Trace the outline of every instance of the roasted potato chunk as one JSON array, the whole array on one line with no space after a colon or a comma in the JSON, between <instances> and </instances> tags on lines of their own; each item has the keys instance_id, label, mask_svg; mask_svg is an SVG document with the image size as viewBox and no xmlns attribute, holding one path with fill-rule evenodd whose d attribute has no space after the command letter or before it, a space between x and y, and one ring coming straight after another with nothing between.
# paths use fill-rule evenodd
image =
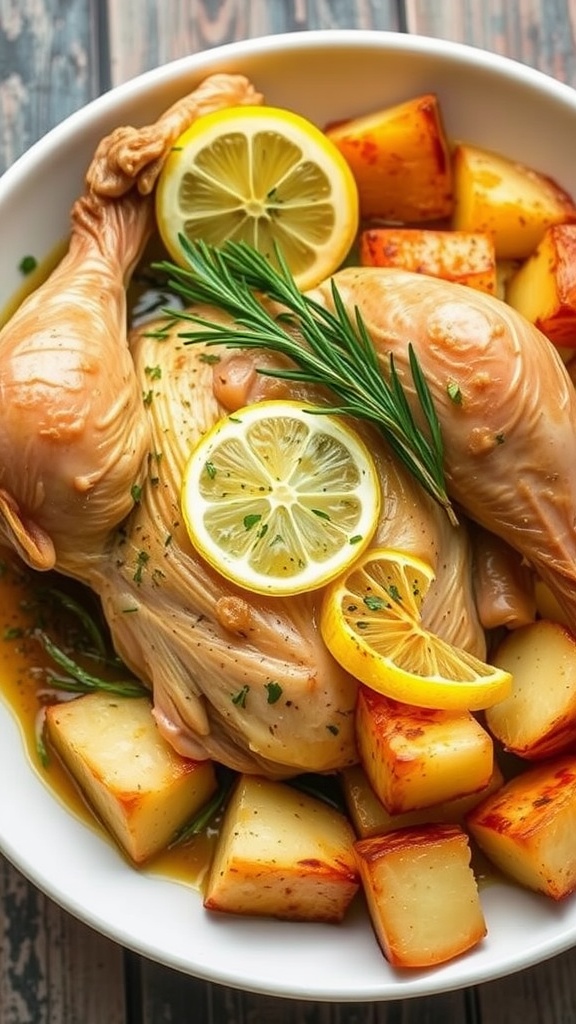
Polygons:
<instances>
[{"instance_id":1,"label":"roasted potato chunk","mask_svg":"<svg viewBox=\"0 0 576 1024\"><path fill-rule=\"evenodd\" d=\"M490 232L494 239L497 259L524 259L531 255L551 225L576 221L576 206L572 198L553 180L522 164L490 151L469 145L460 144L455 149L453 157L454 177L454 213L451 226L457 230L476 232Z\"/></svg>"},{"instance_id":2,"label":"roasted potato chunk","mask_svg":"<svg viewBox=\"0 0 576 1024\"><path fill-rule=\"evenodd\" d=\"M341 774L342 789L348 812L358 838L365 838L386 833L409 825L439 823L461 823L469 811L502 785L504 780L499 766L495 764L492 776L487 786L475 793L423 808L398 814L390 814L376 795L361 765L355 765L343 770Z\"/></svg>"},{"instance_id":3,"label":"roasted potato chunk","mask_svg":"<svg viewBox=\"0 0 576 1024\"><path fill-rule=\"evenodd\" d=\"M356 731L360 760L376 794L391 814L397 814L437 804L481 790L488 785L493 771L493 743L488 733L469 712L457 713L414 707L394 701L365 687L360 687L356 712Z\"/></svg>"},{"instance_id":4,"label":"roasted potato chunk","mask_svg":"<svg viewBox=\"0 0 576 1024\"><path fill-rule=\"evenodd\" d=\"M426 94L395 106L328 127L325 133L339 149L351 167L358 187L361 218L410 223L446 218L452 213L452 171L449 146L444 129L437 97L432 94Z\"/></svg>"},{"instance_id":5,"label":"roasted potato chunk","mask_svg":"<svg viewBox=\"0 0 576 1024\"><path fill-rule=\"evenodd\" d=\"M439 824L405 828L380 836L357 841L355 851L373 926L385 956L393 966L408 968L424 968L447 961L477 945L486 934L486 926L475 878L470 866L471 854L467 834L458 825Z\"/></svg>"},{"instance_id":6,"label":"roasted potato chunk","mask_svg":"<svg viewBox=\"0 0 576 1024\"><path fill-rule=\"evenodd\" d=\"M359 878L353 850L354 832L345 816L321 801L300 792L286 784L252 776L241 776L226 810L205 890L204 904L208 909L238 914L272 916L289 920L335 922L341 921L359 886Z\"/></svg>"},{"instance_id":7,"label":"roasted potato chunk","mask_svg":"<svg viewBox=\"0 0 576 1024\"><path fill-rule=\"evenodd\" d=\"M486 711L486 722L490 731L508 751L526 759L538 759L560 753L573 745L576 737L576 637L559 623L545 620L538 620L510 633L500 644L493 655L493 663L509 671L513 677L513 688L509 696Z\"/></svg>"},{"instance_id":8,"label":"roasted potato chunk","mask_svg":"<svg viewBox=\"0 0 576 1024\"><path fill-rule=\"evenodd\" d=\"M359 245L360 263L364 266L392 267L425 274L468 286L492 294L496 294L497 280L494 244L490 234L413 228L370 228L361 232Z\"/></svg>"},{"instance_id":9,"label":"roasted potato chunk","mask_svg":"<svg viewBox=\"0 0 576 1024\"><path fill-rule=\"evenodd\" d=\"M560 900L576 889L576 846L574 839L576 832L576 756L566 755L529 769L509 781L496 793L485 800L468 815L466 824L473 837L489 859L501 870L528 888L542 892L556 900Z\"/></svg>"},{"instance_id":10,"label":"roasted potato chunk","mask_svg":"<svg viewBox=\"0 0 576 1024\"><path fill-rule=\"evenodd\" d=\"M129 858L139 864L165 849L176 833L206 802L214 792L217 784L213 765L210 761L196 762L179 756L161 736L152 715L150 702L145 698L115 698L101 691L48 707L46 717L49 740L95 812Z\"/></svg>"},{"instance_id":11,"label":"roasted potato chunk","mask_svg":"<svg viewBox=\"0 0 576 1024\"><path fill-rule=\"evenodd\" d=\"M523 264L509 282L506 291L506 301L540 329L556 347L576 348L576 224L560 224L548 228L536 250Z\"/></svg>"}]
</instances>

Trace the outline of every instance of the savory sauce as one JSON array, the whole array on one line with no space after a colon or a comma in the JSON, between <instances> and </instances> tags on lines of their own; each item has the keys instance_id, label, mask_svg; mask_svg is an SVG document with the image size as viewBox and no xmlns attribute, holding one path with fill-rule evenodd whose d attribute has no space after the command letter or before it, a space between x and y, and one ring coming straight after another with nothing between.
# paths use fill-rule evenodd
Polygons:
<instances>
[{"instance_id":1,"label":"savory sauce","mask_svg":"<svg viewBox=\"0 0 576 1024\"><path fill-rule=\"evenodd\" d=\"M22 303L24 299L41 285L60 261L66 250L68 241L64 240L56 245L42 262L34 265L31 270L21 270L24 276L20 285L0 310L0 329L4 326ZM22 263L26 263L25 258Z\"/></svg>"},{"instance_id":2,"label":"savory sauce","mask_svg":"<svg viewBox=\"0 0 576 1024\"><path fill-rule=\"evenodd\" d=\"M114 841L99 820L59 758L46 742L43 726L44 710L47 705L72 696L58 691L50 681L54 665L38 638L40 629L48 633L54 642L61 643L68 627L65 614L57 602L50 598L51 588L61 591L71 585L54 574L40 577L22 565L14 554L0 548L0 694L18 722L27 761L56 799L60 800L84 825L98 831L104 841L114 845ZM197 886L201 885L209 864L216 833L209 831L196 836L191 841L163 852L144 865L132 865L134 870L159 874ZM118 856L125 856L119 847ZM27 768L23 760L21 771Z\"/></svg>"}]
</instances>

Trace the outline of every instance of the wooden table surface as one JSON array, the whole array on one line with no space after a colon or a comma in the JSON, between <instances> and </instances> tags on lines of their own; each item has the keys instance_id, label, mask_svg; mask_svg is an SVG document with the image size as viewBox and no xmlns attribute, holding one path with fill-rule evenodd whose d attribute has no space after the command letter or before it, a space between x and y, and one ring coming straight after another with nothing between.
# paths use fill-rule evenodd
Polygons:
<instances>
[{"instance_id":1,"label":"wooden table surface","mask_svg":"<svg viewBox=\"0 0 576 1024\"><path fill-rule=\"evenodd\" d=\"M238 39L285 31L355 27L402 31L463 41L516 58L576 87L576 0L0 0L0 173L50 127L103 91L147 69L180 56ZM465 991L401 1002L336 1005L261 997L206 984L139 958L75 920L34 888L10 864L0 859L0 1024L182 1024L194 1021L221 1024L496 1024L558 1024L576 1023L576 949L514 976Z\"/></svg>"}]
</instances>

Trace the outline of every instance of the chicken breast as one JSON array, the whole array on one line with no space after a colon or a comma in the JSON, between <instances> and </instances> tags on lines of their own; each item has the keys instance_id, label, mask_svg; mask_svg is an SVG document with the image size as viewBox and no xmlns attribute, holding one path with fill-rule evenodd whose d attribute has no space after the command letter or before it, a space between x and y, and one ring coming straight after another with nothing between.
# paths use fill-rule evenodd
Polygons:
<instances>
[{"instance_id":1,"label":"chicken breast","mask_svg":"<svg viewBox=\"0 0 576 1024\"><path fill-rule=\"evenodd\" d=\"M180 515L181 482L188 453L207 429L227 411L218 396L242 404L255 398L250 384L266 389L262 378L248 365L241 375L237 362L233 393L226 368L228 352L221 351L222 362L214 365L215 350L183 345L174 326L163 341L154 336L157 325L147 325L133 335L131 347L137 376L148 395L146 406L151 438L148 474L137 507L113 537L105 558L92 563L88 583L100 595L116 648L125 661L153 689L155 714L162 731L179 752L197 758L211 757L239 770L283 776L303 771L329 771L356 761L354 718L357 683L334 661L322 642L317 625L321 591L276 599L239 590L207 566L191 546ZM430 502L419 500L416 486L395 466L381 441L372 438L384 482L385 508L376 541L407 545L433 564L450 566L438 575L457 596L442 628L448 636L453 629L477 650L485 641L474 608L468 543L464 531L451 531L453 557L445 557L445 515ZM271 685L280 698L270 701ZM216 310L202 311L217 320Z\"/></svg>"},{"instance_id":2,"label":"chicken breast","mask_svg":"<svg viewBox=\"0 0 576 1024\"><path fill-rule=\"evenodd\" d=\"M513 546L547 583L576 629L576 393L563 363L547 338L511 308L487 294L429 277L378 268L347 268L334 277L347 308L359 308L385 368L391 351L418 416L418 408L408 366L407 342L412 343L433 396L443 433L448 492L471 518ZM313 293L314 298L332 308L331 290L328 281Z\"/></svg>"}]
</instances>

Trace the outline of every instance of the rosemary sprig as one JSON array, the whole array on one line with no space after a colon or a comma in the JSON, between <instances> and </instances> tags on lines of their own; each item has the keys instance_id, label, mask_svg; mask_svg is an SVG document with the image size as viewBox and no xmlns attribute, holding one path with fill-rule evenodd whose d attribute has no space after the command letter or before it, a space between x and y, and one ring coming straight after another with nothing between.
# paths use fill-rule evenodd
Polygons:
<instances>
[{"instance_id":1,"label":"rosemary sprig","mask_svg":"<svg viewBox=\"0 0 576 1024\"><path fill-rule=\"evenodd\" d=\"M87 693L99 690L123 697L141 697L146 695L150 692L138 681L132 679L108 680L95 676L88 672L54 643L48 635L38 628L34 634L48 654L59 668L64 670L65 676L50 670L49 675L54 687L68 692Z\"/></svg>"},{"instance_id":2,"label":"rosemary sprig","mask_svg":"<svg viewBox=\"0 0 576 1024\"><path fill-rule=\"evenodd\" d=\"M394 452L424 488L446 511L453 523L457 522L445 486L441 430L431 395L412 346L408 345L409 362L414 388L427 429L423 432L414 415L390 353L388 380L358 308L351 319L334 282L332 286L333 312L299 291L281 253L277 251L278 271L266 258L245 243L229 242L219 250L200 241L193 244L181 235L181 243L190 269L165 261L154 265L168 276L167 287L187 303L210 303L231 315L235 322L234 329L214 323L189 310L165 309L170 319L164 331L155 334L164 337L175 321L186 321L199 327L179 334L188 343L201 342L239 348L270 349L290 357L295 367L259 370L267 375L322 386L337 396L340 402L316 408L314 412L340 414L368 420L377 426ZM286 311L275 317L260 302L256 292L280 304Z\"/></svg>"},{"instance_id":3,"label":"rosemary sprig","mask_svg":"<svg viewBox=\"0 0 576 1024\"><path fill-rule=\"evenodd\" d=\"M193 838L206 830L223 808L233 787L237 774L221 767L218 787L213 795L190 820L177 831L169 845L169 849L190 842Z\"/></svg>"},{"instance_id":4,"label":"rosemary sprig","mask_svg":"<svg viewBox=\"0 0 576 1024\"><path fill-rule=\"evenodd\" d=\"M87 639L91 641L94 651L102 658L106 656L106 646L103 634L93 617L86 608L70 594L55 588L51 587L47 589L46 596L50 603L57 601L63 609L75 617L86 635Z\"/></svg>"}]
</instances>

